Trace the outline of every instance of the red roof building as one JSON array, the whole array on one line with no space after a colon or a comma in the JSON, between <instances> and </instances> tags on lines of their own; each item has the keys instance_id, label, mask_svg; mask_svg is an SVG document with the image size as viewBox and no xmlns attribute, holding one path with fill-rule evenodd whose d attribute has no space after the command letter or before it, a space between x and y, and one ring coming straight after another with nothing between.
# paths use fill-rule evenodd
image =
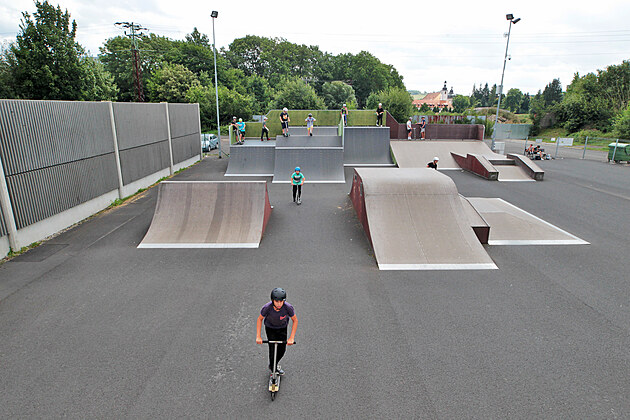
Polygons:
<instances>
[{"instance_id":1,"label":"red roof building","mask_svg":"<svg viewBox=\"0 0 630 420\"><path fill-rule=\"evenodd\" d=\"M442 90L438 92L429 93L422 99L414 100L413 104L418 110L424 103L432 109L436 107L441 108L453 108L452 97L454 96L452 87L449 93L445 80L444 86Z\"/></svg>"}]
</instances>

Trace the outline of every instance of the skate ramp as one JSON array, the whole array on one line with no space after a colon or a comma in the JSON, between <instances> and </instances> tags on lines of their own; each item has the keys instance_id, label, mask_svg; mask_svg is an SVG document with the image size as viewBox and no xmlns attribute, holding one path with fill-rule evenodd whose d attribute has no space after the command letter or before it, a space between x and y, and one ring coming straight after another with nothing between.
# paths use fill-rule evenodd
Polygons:
<instances>
[{"instance_id":1,"label":"skate ramp","mask_svg":"<svg viewBox=\"0 0 630 420\"><path fill-rule=\"evenodd\" d=\"M228 165L225 176L272 176L274 172L275 148L275 141L263 142L259 140L246 140L244 145L231 145Z\"/></svg>"},{"instance_id":2,"label":"skate ramp","mask_svg":"<svg viewBox=\"0 0 630 420\"><path fill-rule=\"evenodd\" d=\"M470 224L471 217L463 205L454 183L450 178L432 169L416 168L356 168L351 194L353 204L373 247L379 270L453 270L498 269L479 241Z\"/></svg>"},{"instance_id":3,"label":"skate ramp","mask_svg":"<svg viewBox=\"0 0 630 420\"><path fill-rule=\"evenodd\" d=\"M346 127L344 137L344 166L395 166L391 158L389 133L390 129L387 127Z\"/></svg>"},{"instance_id":4,"label":"skate ramp","mask_svg":"<svg viewBox=\"0 0 630 420\"><path fill-rule=\"evenodd\" d=\"M535 179L534 179L524 171L521 167L514 164L509 165L494 165L494 166L498 172L498 181L511 182L535 182Z\"/></svg>"},{"instance_id":5,"label":"skate ramp","mask_svg":"<svg viewBox=\"0 0 630 420\"><path fill-rule=\"evenodd\" d=\"M138 248L258 248L267 222L271 212L265 181L232 182L228 181L196 181L185 182L165 181L160 183L156 207L150 227Z\"/></svg>"},{"instance_id":6,"label":"skate ramp","mask_svg":"<svg viewBox=\"0 0 630 420\"><path fill-rule=\"evenodd\" d=\"M499 198L468 198L468 200L490 227L490 231L488 245L574 245L587 244L589 243Z\"/></svg>"},{"instance_id":7,"label":"skate ramp","mask_svg":"<svg viewBox=\"0 0 630 420\"><path fill-rule=\"evenodd\" d=\"M289 183L291 176L296 166L300 167L305 177L305 183L345 183L345 178L343 164L343 147L276 147L275 163L273 183Z\"/></svg>"},{"instance_id":8,"label":"skate ramp","mask_svg":"<svg viewBox=\"0 0 630 420\"><path fill-rule=\"evenodd\" d=\"M417 140L413 141L391 141L391 148L399 168L426 168L427 163L433 160L435 156L439 157L438 169L443 170L457 170L461 169L451 154L452 153L465 156L468 154L474 154L484 156L489 160L496 159L505 159L505 156L494 153L484 142L475 140L471 141L446 141Z\"/></svg>"},{"instance_id":9,"label":"skate ramp","mask_svg":"<svg viewBox=\"0 0 630 420\"><path fill-rule=\"evenodd\" d=\"M316 125L313 130L313 137L320 136L339 136L339 126L318 126ZM290 126L289 131L292 137L295 135L307 135L307 131L306 126L294 127Z\"/></svg>"},{"instance_id":10,"label":"skate ramp","mask_svg":"<svg viewBox=\"0 0 630 420\"><path fill-rule=\"evenodd\" d=\"M297 135L292 135L288 137L278 136L276 142L276 147L342 147L342 140L341 136L333 135L321 135L317 136Z\"/></svg>"}]
</instances>

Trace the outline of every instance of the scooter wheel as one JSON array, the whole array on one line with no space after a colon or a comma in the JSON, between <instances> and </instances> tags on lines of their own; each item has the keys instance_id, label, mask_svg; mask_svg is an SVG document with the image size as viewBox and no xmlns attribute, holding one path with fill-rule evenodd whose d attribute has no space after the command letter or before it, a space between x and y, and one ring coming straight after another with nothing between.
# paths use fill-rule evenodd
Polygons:
<instances>
[{"instance_id":1,"label":"scooter wheel","mask_svg":"<svg viewBox=\"0 0 630 420\"><path fill-rule=\"evenodd\" d=\"M275 397L275 392L271 392L270 394L271 396L271 400L274 401Z\"/></svg>"}]
</instances>

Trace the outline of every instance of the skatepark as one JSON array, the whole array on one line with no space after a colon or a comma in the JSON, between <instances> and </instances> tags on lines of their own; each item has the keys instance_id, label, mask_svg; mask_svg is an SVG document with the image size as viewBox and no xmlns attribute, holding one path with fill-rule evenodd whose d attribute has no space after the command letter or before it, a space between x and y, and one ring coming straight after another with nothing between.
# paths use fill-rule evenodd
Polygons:
<instances>
[{"instance_id":1,"label":"skatepark","mask_svg":"<svg viewBox=\"0 0 630 420\"><path fill-rule=\"evenodd\" d=\"M625 279L629 227L620 213L630 199L627 167L598 161L565 159L538 163L545 174L543 182L493 182L460 168L424 169L436 150L396 152L397 147L421 146L421 142L390 141L398 167L383 158L345 154L347 142L322 133L321 144L293 136L272 141L247 140L243 146L231 146L229 159L208 158L117 207L104 212L0 266L0 358L2 362L0 417L185 417L272 418L282 411L298 418L342 417L353 418L624 418L630 413L630 286ZM285 287L300 320L296 341L283 360L283 387L273 404L266 393L265 347L255 345L255 320L272 287ZM294 165L302 165L306 178L301 207L292 202L288 180ZM245 185L243 190L228 192L232 183ZM402 156L421 155L406 165ZM476 149L460 151L484 156Z\"/></svg>"}]
</instances>

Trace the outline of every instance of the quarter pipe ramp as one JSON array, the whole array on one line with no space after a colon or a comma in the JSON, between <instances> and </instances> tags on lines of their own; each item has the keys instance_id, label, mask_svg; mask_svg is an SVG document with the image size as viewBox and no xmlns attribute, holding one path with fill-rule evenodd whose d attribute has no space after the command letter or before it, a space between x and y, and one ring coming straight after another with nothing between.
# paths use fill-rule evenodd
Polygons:
<instances>
[{"instance_id":1,"label":"quarter pipe ramp","mask_svg":"<svg viewBox=\"0 0 630 420\"><path fill-rule=\"evenodd\" d=\"M185 182L165 181L160 183L156 207L150 227L138 248L258 248L267 222L271 213L270 205L265 181L234 182L226 181L193 181Z\"/></svg>"}]
</instances>

